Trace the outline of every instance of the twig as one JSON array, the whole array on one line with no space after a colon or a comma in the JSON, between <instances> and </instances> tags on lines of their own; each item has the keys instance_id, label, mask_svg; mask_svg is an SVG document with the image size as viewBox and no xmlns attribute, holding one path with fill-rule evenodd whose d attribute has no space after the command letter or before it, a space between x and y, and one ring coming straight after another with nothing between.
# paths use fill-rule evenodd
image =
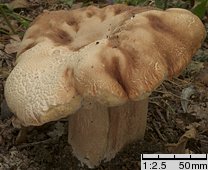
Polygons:
<instances>
[{"instance_id":1,"label":"twig","mask_svg":"<svg viewBox=\"0 0 208 170\"><path fill-rule=\"evenodd\" d=\"M159 108L156 108L157 112L157 116L158 114L160 118L166 125L167 123L167 122L165 118L158 109Z\"/></svg>"},{"instance_id":2,"label":"twig","mask_svg":"<svg viewBox=\"0 0 208 170\"><path fill-rule=\"evenodd\" d=\"M156 102L152 101L149 101L149 103L154 104L161 108L161 109L165 110L165 108L161 106L161 105Z\"/></svg>"},{"instance_id":3,"label":"twig","mask_svg":"<svg viewBox=\"0 0 208 170\"><path fill-rule=\"evenodd\" d=\"M168 102L162 99L163 102L169 107L173 114L174 113L175 113L174 109L172 108Z\"/></svg>"},{"instance_id":4,"label":"twig","mask_svg":"<svg viewBox=\"0 0 208 170\"><path fill-rule=\"evenodd\" d=\"M55 138L49 138L51 139L42 140L44 141L39 141L31 143L27 143L17 146L18 149L22 149L33 146L39 145L46 144L46 145L52 142L56 142L59 140L57 138L53 139Z\"/></svg>"},{"instance_id":5,"label":"twig","mask_svg":"<svg viewBox=\"0 0 208 170\"><path fill-rule=\"evenodd\" d=\"M0 33L8 34L8 32L2 29L0 29Z\"/></svg>"},{"instance_id":6,"label":"twig","mask_svg":"<svg viewBox=\"0 0 208 170\"><path fill-rule=\"evenodd\" d=\"M175 77L174 79L183 83L190 84L190 82L186 80L178 78L179 77ZM168 81L173 83L173 81L169 80Z\"/></svg>"},{"instance_id":7,"label":"twig","mask_svg":"<svg viewBox=\"0 0 208 170\"><path fill-rule=\"evenodd\" d=\"M19 14L15 12L14 13L14 14L21 18L30 22L34 20L32 19L27 17Z\"/></svg>"},{"instance_id":8,"label":"twig","mask_svg":"<svg viewBox=\"0 0 208 170\"><path fill-rule=\"evenodd\" d=\"M164 97L160 96L153 96L148 98L151 100L154 99L160 99Z\"/></svg>"},{"instance_id":9,"label":"twig","mask_svg":"<svg viewBox=\"0 0 208 170\"><path fill-rule=\"evenodd\" d=\"M168 94L172 95L177 98L183 100L190 102L192 101L190 100L181 98L181 97L170 92L160 91L161 90L156 90L154 91L160 93L164 94ZM161 96L161 98L162 98L162 97Z\"/></svg>"},{"instance_id":10,"label":"twig","mask_svg":"<svg viewBox=\"0 0 208 170\"><path fill-rule=\"evenodd\" d=\"M158 135L163 141L167 142L167 141L163 136L160 131L157 127L154 121L153 120L153 125Z\"/></svg>"}]
</instances>

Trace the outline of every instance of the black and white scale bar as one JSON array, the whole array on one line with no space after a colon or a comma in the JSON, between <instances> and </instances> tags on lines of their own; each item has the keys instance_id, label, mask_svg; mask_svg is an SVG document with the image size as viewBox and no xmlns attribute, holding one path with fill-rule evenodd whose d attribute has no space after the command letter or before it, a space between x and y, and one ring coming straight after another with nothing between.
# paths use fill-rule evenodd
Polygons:
<instances>
[{"instance_id":1,"label":"black and white scale bar","mask_svg":"<svg viewBox=\"0 0 208 170\"><path fill-rule=\"evenodd\" d=\"M207 154L202 154L206 156L204 157L192 157L190 154L189 157L176 157L176 155L173 155L173 157L167 157L163 158L159 156L161 155L157 155L157 158L153 157L148 157L150 158L146 157L143 157L143 153L142 156L142 160L207 160ZM147 155L146 153L145 155Z\"/></svg>"}]
</instances>

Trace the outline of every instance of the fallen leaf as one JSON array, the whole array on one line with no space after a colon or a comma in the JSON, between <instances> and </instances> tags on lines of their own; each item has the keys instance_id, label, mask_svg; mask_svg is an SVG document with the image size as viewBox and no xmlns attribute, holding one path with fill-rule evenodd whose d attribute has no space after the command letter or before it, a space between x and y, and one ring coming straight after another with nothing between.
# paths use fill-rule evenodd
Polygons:
<instances>
[{"instance_id":1,"label":"fallen leaf","mask_svg":"<svg viewBox=\"0 0 208 170\"><path fill-rule=\"evenodd\" d=\"M83 3L81 2L79 3L74 3L71 7L71 9L78 9L82 7L83 5Z\"/></svg>"},{"instance_id":2,"label":"fallen leaf","mask_svg":"<svg viewBox=\"0 0 208 170\"><path fill-rule=\"evenodd\" d=\"M198 103L200 102L192 104L191 104L188 109L188 113L189 113L194 116L198 119L204 120L208 120L208 113L207 115L208 111L208 106L207 108L208 102L202 102Z\"/></svg>"},{"instance_id":3,"label":"fallen leaf","mask_svg":"<svg viewBox=\"0 0 208 170\"><path fill-rule=\"evenodd\" d=\"M15 35L17 34L13 35L10 35L11 40L9 41L12 42L12 40L19 42L21 42L21 40L19 36L20 35Z\"/></svg>"},{"instance_id":4,"label":"fallen leaf","mask_svg":"<svg viewBox=\"0 0 208 170\"><path fill-rule=\"evenodd\" d=\"M7 69L9 68L6 68L2 67L4 68L0 67L0 78L7 78L9 75L11 70ZM1 63L0 65L1 67Z\"/></svg>"},{"instance_id":5,"label":"fallen leaf","mask_svg":"<svg viewBox=\"0 0 208 170\"><path fill-rule=\"evenodd\" d=\"M0 43L0 50L3 50L5 46L4 44Z\"/></svg>"},{"instance_id":6,"label":"fallen leaf","mask_svg":"<svg viewBox=\"0 0 208 170\"><path fill-rule=\"evenodd\" d=\"M25 143L27 140L27 136L28 128L26 127L22 127L19 132L16 138L15 144L18 145L22 143Z\"/></svg>"},{"instance_id":7,"label":"fallen leaf","mask_svg":"<svg viewBox=\"0 0 208 170\"><path fill-rule=\"evenodd\" d=\"M200 70L204 68L204 62L194 61L192 61L183 72L183 75L187 75L190 76L188 77L193 76L199 73Z\"/></svg>"},{"instance_id":8,"label":"fallen leaf","mask_svg":"<svg viewBox=\"0 0 208 170\"><path fill-rule=\"evenodd\" d=\"M29 4L27 0L15 0L11 1L11 2L7 4L8 8L13 9L24 8L28 8L29 6Z\"/></svg>"},{"instance_id":9,"label":"fallen leaf","mask_svg":"<svg viewBox=\"0 0 208 170\"><path fill-rule=\"evenodd\" d=\"M51 138L55 138L60 137L64 134L64 124L60 122L57 122L55 125L55 127L53 131L47 133Z\"/></svg>"},{"instance_id":10,"label":"fallen leaf","mask_svg":"<svg viewBox=\"0 0 208 170\"><path fill-rule=\"evenodd\" d=\"M204 63L204 67L198 74L195 79L195 82L198 82L204 84L206 86L208 86L208 63Z\"/></svg>"},{"instance_id":11,"label":"fallen leaf","mask_svg":"<svg viewBox=\"0 0 208 170\"><path fill-rule=\"evenodd\" d=\"M186 149L185 152L185 154L194 154L194 152L188 149Z\"/></svg>"},{"instance_id":12,"label":"fallen leaf","mask_svg":"<svg viewBox=\"0 0 208 170\"><path fill-rule=\"evenodd\" d=\"M182 90L181 99L181 105L184 112L187 113L188 111L188 106L189 100L192 95L196 93L196 91L194 87L195 86L191 86Z\"/></svg>"},{"instance_id":13,"label":"fallen leaf","mask_svg":"<svg viewBox=\"0 0 208 170\"><path fill-rule=\"evenodd\" d=\"M18 43L14 43L12 44L7 44L5 47L5 52L8 54L16 53L18 51L20 44Z\"/></svg>"},{"instance_id":14,"label":"fallen leaf","mask_svg":"<svg viewBox=\"0 0 208 170\"><path fill-rule=\"evenodd\" d=\"M199 128L201 124L197 122L194 122L192 123L185 127L185 128L189 130L190 129L195 128Z\"/></svg>"},{"instance_id":15,"label":"fallen leaf","mask_svg":"<svg viewBox=\"0 0 208 170\"><path fill-rule=\"evenodd\" d=\"M195 139L197 134L197 132L195 128L196 127L192 127L192 128L185 132L184 135L181 136L177 144L167 144L166 146L168 151L173 154L182 154L186 153L186 146L187 142L191 139Z\"/></svg>"},{"instance_id":16,"label":"fallen leaf","mask_svg":"<svg viewBox=\"0 0 208 170\"><path fill-rule=\"evenodd\" d=\"M11 37L10 42L9 44L5 45L5 52L8 54L16 53L19 49L21 41L19 37L20 36L14 35L13 36L9 36Z\"/></svg>"}]
</instances>

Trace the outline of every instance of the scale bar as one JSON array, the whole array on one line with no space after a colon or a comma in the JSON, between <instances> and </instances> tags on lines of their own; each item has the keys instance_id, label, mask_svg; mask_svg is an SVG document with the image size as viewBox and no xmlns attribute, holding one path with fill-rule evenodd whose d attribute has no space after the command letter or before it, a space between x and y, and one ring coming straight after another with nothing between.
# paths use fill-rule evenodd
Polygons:
<instances>
[{"instance_id":1,"label":"scale bar","mask_svg":"<svg viewBox=\"0 0 208 170\"><path fill-rule=\"evenodd\" d=\"M206 157L202 158L191 157L191 154L190 157L185 158L183 157L184 158L175 157L175 154L173 158L167 157L169 158L165 158L159 157L159 154L157 158L143 157L143 153L142 155L142 160L207 160L207 153L206 155L205 153Z\"/></svg>"}]
</instances>

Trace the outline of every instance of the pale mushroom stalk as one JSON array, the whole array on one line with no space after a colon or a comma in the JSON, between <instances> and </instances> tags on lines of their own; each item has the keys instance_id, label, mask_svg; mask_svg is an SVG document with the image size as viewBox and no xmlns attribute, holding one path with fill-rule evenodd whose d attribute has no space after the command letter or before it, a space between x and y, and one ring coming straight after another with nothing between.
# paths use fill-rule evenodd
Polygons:
<instances>
[{"instance_id":1,"label":"pale mushroom stalk","mask_svg":"<svg viewBox=\"0 0 208 170\"><path fill-rule=\"evenodd\" d=\"M23 126L39 126L45 123L58 120L65 117L69 117L69 142L72 146L73 152L78 159L90 167L95 167L103 160L110 160L127 144L143 138L146 125L148 101L149 95L165 80L178 75L186 67L206 36L206 32L200 19L189 11L181 9L169 9L165 11L119 5L113 5L100 9L95 7L66 11L47 12L38 17L26 33L18 54L17 64L7 79L5 87L5 97L9 107L15 115L16 122Z\"/></svg>"},{"instance_id":2,"label":"pale mushroom stalk","mask_svg":"<svg viewBox=\"0 0 208 170\"><path fill-rule=\"evenodd\" d=\"M73 152L78 159L89 167L93 167L98 165L103 160L108 161L112 159L116 154L119 151L126 145L136 140L143 139L146 127L147 111L148 102L148 98L140 101L128 102L121 106L111 107L107 107L98 103L92 103L85 106L78 111L73 115L69 116L69 139L68 137L69 142L72 146Z\"/></svg>"}]
</instances>

